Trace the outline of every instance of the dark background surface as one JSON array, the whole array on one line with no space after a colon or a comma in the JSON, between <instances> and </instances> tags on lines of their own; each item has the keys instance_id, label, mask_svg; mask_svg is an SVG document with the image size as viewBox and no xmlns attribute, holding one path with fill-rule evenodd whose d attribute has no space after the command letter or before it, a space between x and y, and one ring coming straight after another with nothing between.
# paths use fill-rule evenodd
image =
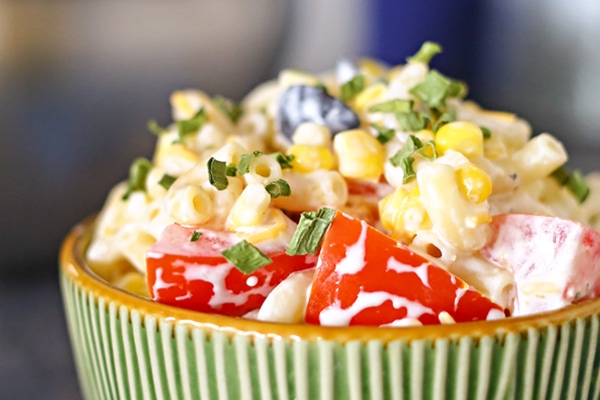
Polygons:
<instances>
[{"instance_id":1,"label":"dark background surface","mask_svg":"<svg viewBox=\"0 0 600 400\"><path fill-rule=\"evenodd\" d=\"M433 66L448 75L470 82L470 96L486 107L515 112L531 122L535 133L550 131L563 141L572 155L569 165L587 171L599 168L600 132L597 123L600 87L599 73L600 7L585 1L481 1L420 1L352 0L289 2L281 0L180 2L177 6L140 2L0 1L0 236L0 399L80 399L58 290L57 259L61 240L74 224L99 209L109 189L126 175L130 161L139 155L151 155L155 139L145 129L147 120L169 121L168 95L174 90L192 86L238 99L258 82L274 76L281 67L293 66L315 72L332 66L339 58L371 55L393 64L400 63L426 40L441 42L445 52L434 59Z\"/></svg>"}]
</instances>

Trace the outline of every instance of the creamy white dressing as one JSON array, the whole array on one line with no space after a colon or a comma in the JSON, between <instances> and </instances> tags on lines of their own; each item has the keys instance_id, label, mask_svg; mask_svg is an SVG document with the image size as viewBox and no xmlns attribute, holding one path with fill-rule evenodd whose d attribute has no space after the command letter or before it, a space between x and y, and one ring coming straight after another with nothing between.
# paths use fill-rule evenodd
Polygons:
<instances>
[{"instance_id":1,"label":"creamy white dressing","mask_svg":"<svg viewBox=\"0 0 600 400\"><path fill-rule=\"evenodd\" d=\"M420 303L386 292L381 291L373 292L367 292L361 291L352 305L345 309L340 307L339 302L334 303L322 310L319 316L319 321L322 326L348 326L353 317L365 309L381 306L385 301L391 301L394 309L406 308L407 313L406 318L410 318L417 319L423 315L428 314L436 314L431 308L425 306Z\"/></svg>"},{"instance_id":2,"label":"creamy white dressing","mask_svg":"<svg viewBox=\"0 0 600 400\"><path fill-rule=\"evenodd\" d=\"M397 260L393 257L389 257L387 265L387 269L394 271L398 273L413 273L418 276L424 286L431 288L429 282L428 277L428 273L430 264L427 261L418 266L414 266L405 264Z\"/></svg>"},{"instance_id":3,"label":"creamy white dressing","mask_svg":"<svg viewBox=\"0 0 600 400\"><path fill-rule=\"evenodd\" d=\"M208 305L216 308L225 303L230 303L238 306L246 303L251 295L260 294L266 296L272 288L267 283L270 279L270 275L266 275L262 285L252 287L251 289L240 293L232 293L226 286L225 279L230 272L232 268L236 268L232 264L226 263L215 265L208 265L186 262L182 260L178 260L173 263L173 267L183 267L184 271L182 275L188 281L202 280L211 284L213 288L213 295L209 301Z\"/></svg>"},{"instance_id":4,"label":"creamy white dressing","mask_svg":"<svg viewBox=\"0 0 600 400\"><path fill-rule=\"evenodd\" d=\"M366 264L365 254L366 246L366 240L368 228L364 221L361 225L361 232L356 242L346 247L346 252L344 258L337 263L335 267L335 271L339 276L355 274L361 271Z\"/></svg>"}]
</instances>

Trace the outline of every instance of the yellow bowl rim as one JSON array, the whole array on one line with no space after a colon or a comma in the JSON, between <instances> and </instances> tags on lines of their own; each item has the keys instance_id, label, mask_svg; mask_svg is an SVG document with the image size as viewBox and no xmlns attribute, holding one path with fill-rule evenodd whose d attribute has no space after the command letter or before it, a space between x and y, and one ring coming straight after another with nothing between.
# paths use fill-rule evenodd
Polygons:
<instances>
[{"instance_id":1,"label":"yellow bowl rim","mask_svg":"<svg viewBox=\"0 0 600 400\"><path fill-rule=\"evenodd\" d=\"M578 303L558 310L533 315L490 321L482 321L443 325L400 327L326 327L302 324L273 323L198 312L161 304L114 287L95 275L85 262L83 253L91 235L94 218L92 217L74 227L63 241L59 257L60 270L76 286L104 298L107 304L113 303L119 308L124 306L130 311L136 310L142 317L154 316L167 322L198 328L207 332L222 332L229 335L261 336L271 338L284 338L292 340L329 340L344 343L351 341L366 342L372 340L379 340L386 343L396 340L410 341L415 340L459 339L466 336L475 339L491 335L501 335L509 333L526 333L531 329L539 330L551 326L558 326L578 319L600 314L600 298Z\"/></svg>"}]
</instances>

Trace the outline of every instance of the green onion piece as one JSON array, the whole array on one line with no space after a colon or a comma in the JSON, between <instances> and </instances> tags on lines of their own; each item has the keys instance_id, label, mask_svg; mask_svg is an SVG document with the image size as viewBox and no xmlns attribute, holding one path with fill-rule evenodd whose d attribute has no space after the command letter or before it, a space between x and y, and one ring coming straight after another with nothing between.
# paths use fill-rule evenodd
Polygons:
<instances>
[{"instance_id":1,"label":"green onion piece","mask_svg":"<svg viewBox=\"0 0 600 400\"><path fill-rule=\"evenodd\" d=\"M446 111L435 120L436 121L431 124L431 127L433 132L437 132L441 126L442 126L447 123L452 122L456 120L456 115L452 112Z\"/></svg>"},{"instance_id":2,"label":"green onion piece","mask_svg":"<svg viewBox=\"0 0 600 400\"><path fill-rule=\"evenodd\" d=\"M276 198L282 196L290 196L291 192L291 189L287 181L283 179L279 179L270 183L265 186L266 191L270 194L271 198Z\"/></svg>"},{"instance_id":3,"label":"green onion piece","mask_svg":"<svg viewBox=\"0 0 600 400\"><path fill-rule=\"evenodd\" d=\"M178 142L182 143L186 135L192 134L196 132L201 129L204 124L208 121L208 117L205 112L204 108L200 108L193 117L187 120L180 120L175 122L178 128Z\"/></svg>"},{"instance_id":4,"label":"green onion piece","mask_svg":"<svg viewBox=\"0 0 600 400\"><path fill-rule=\"evenodd\" d=\"M384 144L391 140L395 135L395 130L390 128L386 128L382 126L375 124L371 124L372 127L377 131L377 135L376 139L382 144Z\"/></svg>"},{"instance_id":5,"label":"green onion piece","mask_svg":"<svg viewBox=\"0 0 600 400\"><path fill-rule=\"evenodd\" d=\"M436 108L440 108L445 105L445 101L448 96L452 82L446 77L434 70L430 70L423 81L411 88L409 92L426 103L429 107Z\"/></svg>"},{"instance_id":6,"label":"green onion piece","mask_svg":"<svg viewBox=\"0 0 600 400\"><path fill-rule=\"evenodd\" d=\"M294 160L294 155L285 155L280 152L277 152L272 154L280 165L282 169L290 169L294 166L290 163Z\"/></svg>"},{"instance_id":7,"label":"green onion piece","mask_svg":"<svg viewBox=\"0 0 600 400\"><path fill-rule=\"evenodd\" d=\"M202 232L198 231L193 231L192 236L191 234L190 242L193 242L198 241L201 236L202 236Z\"/></svg>"},{"instance_id":8,"label":"green onion piece","mask_svg":"<svg viewBox=\"0 0 600 400\"><path fill-rule=\"evenodd\" d=\"M286 254L291 255L295 255L316 254L320 247L323 237L335 216L336 211L329 208L322 208L317 211L305 212L302 213L297 227L286 249Z\"/></svg>"},{"instance_id":9,"label":"green onion piece","mask_svg":"<svg viewBox=\"0 0 600 400\"><path fill-rule=\"evenodd\" d=\"M364 89L365 80L364 75L358 74L348 81L343 84L340 89L340 101L345 102L351 100L359 93Z\"/></svg>"},{"instance_id":10,"label":"green onion piece","mask_svg":"<svg viewBox=\"0 0 600 400\"><path fill-rule=\"evenodd\" d=\"M402 130L406 132L415 132L424 129L426 126L427 121L420 116L416 111L411 111L406 113L397 113L396 117Z\"/></svg>"},{"instance_id":11,"label":"green onion piece","mask_svg":"<svg viewBox=\"0 0 600 400\"><path fill-rule=\"evenodd\" d=\"M213 98L213 102L215 106L225 113L233 123L236 123L243 114L243 109L240 105L236 103L231 100L219 95L218 95Z\"/></svg>"},{"instance_id":12,"label":"green onion piece","mask_svg":"<svg viewBox=\"0 0 600 400\"><path fill-rule=\"evenodd\" d=\"M155 120L148 121L147 128L150 132L151 132L157 136L159 136L163 134L168 132L168 129L160 126Z\"/></svg>"},{"instance_id":13,"label":"green onion piece","mask_svg":"<svg viewBox=\"0 0 600 400\"><path fill-rule=\"evenodd\" d=\"M168 190L177 178L168 174L165 173L161 178L158 183L160 185L166 189L167 190Z\"/></svg>"},{"instance_id":14,"label":"green onion piece","mask_svg":"<svg viewBox=\"0 0 600 400\"><path fill-rule=\"evenodd\" d=\"M571 173L561 166L550 175L562 186L564 186L573 194L580 204L584 202L588 197L590 193L590 189L588 185L580 171L576 170Z\"/></svg>"},{"instance_id":15,"label":"green onion piece","mask_svg":"<svg viewBox=\"0 0 600 400\"><path fill-rule=\"evenodd\" d=\"M396 113L407 113L412 111L413 105L413 100L396 99L392 99L387 101L375 104L371 106L366 110L369 112Z\"/></svg>"},{"instance_id":16,"label":"green onion piece","mask_svg":"<svg viewBox=\"0 0 600 400\"><path fill-rule=\"evenodd\" d=\"M428 64L434 56L442 52L442 49L440 45L434 42L427 41L423 43L423 44L419 50L416 54L406 59L409 62L420 62Z\"/></svg>"},{"instance_id":17,"label":"green onion piece","mask_svg":"<svg viewBox=\"0 0 600 400\"><path fill-rule=\"evenodd\" d=\"M228 163L226 167L226 173L225 171L226 176L230 176L232 177L236 176L237 170L237 168L235 164L233 163Z\"/></svg>"},{"instance_id":18,"label":"green onion piece","mask_svg":"<svg viewBox=\"0 0 600 400\"><path fill-rule=\"evenodd\" d=\"M220 253L239 270L246 275L250 274L262 267L272 263L272 259L267 256L256 247L247 241L243 240Z\"/></svg>"},{"instance_id":19,"label":"green onion piece","mask_svg":"<svg viewBox=\"0 0 600 400\"><path fill-rule=\"evenodd\" d=\"M227 188L228 184L228 181L226 173L227 171L227 167L225 162L217 160L212 156L207 163L209 179L209 183L219 190L223 190Z\"/></svg>"},{"instance_id":20,"label":"green onion piece","mask_svg":"<svg viewBox=\"0 0 600 400\"><path fill-rule=\"evenodd\" d=\"M263 153L259 151L254 151L254 152L247 154L243 154L241 155L238 163L237 170L238 174L242 175L248 173L249 171L249 167L253 160L257 157Z\"/></svg>"},{"instance_id":21,"label":"green onion piece","mask_svg":"<svg viewBox=\"0 0 600 400\"><path fill-rule=\"evenodd\" d=\"M485 127L481 126L480 127L480 128L483 134L483 138L486 139L492 138L491 137L491 130Z\"/></svg>"},{"instance_id":22,"label":"green onion piece","mask_svg":"<svg viewBox=\"0 0 600 400\"><path fill-rule=\"evenodd\" d=\"M400 168L403 172L403 183L407 182L411 179L416 176L416 172L414 169L414 165L415 159L413 155L415 152L424 158L431 159L437 157L434 144L431 140L424 146L420 140L415 135L410 135L404 146L392 157L389 160L392 165ZM433 156L429 156L426 152L428 148L432 148Z\"/></svg>"},{"instance_id":23,"label":"green onion piece","mask_svg":"<svg viewBox=\"0 0 600 400\"><path fill-rule=\"evenodd\" d=\"M328 89L326 85L323 83L322 82L318 82L315 86L315 87L320 89L324 91L326 93L328 93Z\"/></svg>"},{"instance_id":24,"label":"green onion piece","mask_svg":"<svg viewBox=\"0 0 600 400\"><path fill-rule=\"evenodd\" d=\"M127 189L125 193L122 197L123 200L127 200L133 191L146 191L146 179L148 174L152 167L152 162L145 158L141 157L134 160L130 167L129 174L128 184Z\"/></svg>"}]
</instances>

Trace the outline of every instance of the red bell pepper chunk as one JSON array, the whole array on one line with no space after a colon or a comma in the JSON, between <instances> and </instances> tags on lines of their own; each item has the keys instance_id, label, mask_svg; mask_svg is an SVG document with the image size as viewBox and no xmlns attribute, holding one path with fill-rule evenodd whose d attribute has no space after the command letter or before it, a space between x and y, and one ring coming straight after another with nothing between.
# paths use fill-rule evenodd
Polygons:
<instances>
[{"instance_id":1,"label":"red bell pepper chunk","mask_svg":"<svg viewBox=\"0 0 600 400\"><path fill-rule=\"evenodd\" d=\"M513 273L515 281L516 295L514 302L513 315L523 315L561 308L578 301L600 296L600 234L589 226L573 221L550 216L519 214L502 214L494 217L490 225L493 232L491 239L481 252L484 257Z\"/></svg>"},{"instance_id":2,"label":"red bell pepper chunk","mask_svg":"<svg viewBox=\"0 0 600 400\"><path fill-rule=\"evenodd\" d=\"M146 256L148 286L152 299L161 303L203 312L216 313L233 316L241 316L260 307L271 290L293 272L315 266L315 256L290 256L285 253L285 244L278 241L263 241L257 247L272 259L272 263L262 267L251 273L246 275L224 258L221 252L241 240L231 233L184 227L175 224L167 227L155 245L150 248ZM194 231L202 232L197 241L190 240Z\"/></svg>"},{"instance_id":3,"label":"red bell pepper chunk","mask_svg":"<svg viewBox=\"0 0 600 400\"><path fill-rule=\"evenodd\" d=\"M502 318L506 315L504 309L470 287L463 281L377 230L360 220L351 217L338 211L332 223L324 237L308 302L305 321L312 324L345 326L350 325L401 325L404 318L416 319L423 324L440 324L440 313L446 312L457 322Z\"/></svg>"}]
</instances>

